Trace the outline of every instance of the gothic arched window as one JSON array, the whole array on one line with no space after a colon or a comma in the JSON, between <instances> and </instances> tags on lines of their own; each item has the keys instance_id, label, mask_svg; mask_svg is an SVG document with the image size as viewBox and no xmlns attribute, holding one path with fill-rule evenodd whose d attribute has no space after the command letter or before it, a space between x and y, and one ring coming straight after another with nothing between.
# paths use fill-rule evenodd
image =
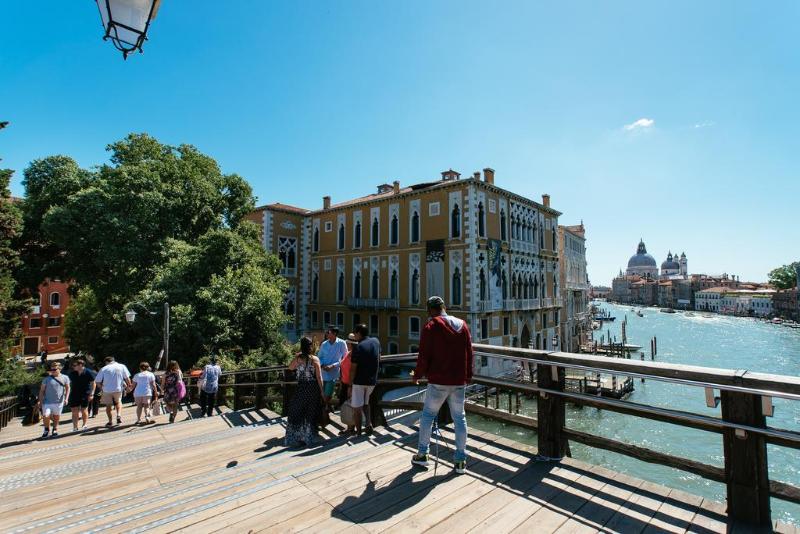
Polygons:
<instances>
[{"instance_id":1,"label":"gothic arched window","mask_svg":"<svg viewBox=\"0 0 800 534\"><path fill-rule=\"evenodd\" d=\"M319 234L319 228L315 226L314 230L313 239L313 248L314 252L318 252L319 250L320 237Z\"/></svg>"},{"instance_id":2,"label":"gothic arched window","mask_svg":"<svg viewBox=\"0 0 800 534\"><path fill-rule=\"evenodd\" d=\"M503 270L501 279L502 291L502 297L505 301L508 297L508 285L507 276L505 270L504 272Z\"/></svg>"},{"instance_id":3,"label":"gothic arched window","mask_svg":"<svg viewBox=\"0 0 800 534\"><path fill-rule=\"evenodd\" d=\"M418 269L414 269L411 279L411 300L412 304L419 304L420 300L420 294L419 273Z\"/></svg>"},{"instance_id":4,"label":"gothic arched window","mask_svg":"<svg viewBox=\"0 0 800 534\"><path fill-rule=\"evenodd\" d=\"M357 221L355 226L354 233L354 239L353 248L360 248L361 246L362 232L362 228L361 221Z\"/></svg>"},{"instance_id":5,"label":"gothic arched window","mask_svg":"<svg viewBox=\"0 0 800 534\"><path fill-rule=\"evenodd\" d=\"M345 226L342 222L339 227L338 234L338 249L342 250L343 249L345 248Z\"/></svg>"},{"instance_id":6,"label":"gothic arched window","mask_svg":"<svg viewBox=\"0 0 800 534\"><path fill-rule=\"evenodd\" d=\"M316 302L318 300L319 294L319 276L316 272L313 277L312 286L312 301Z\"/></svg>"},{"instance_id":7,"label":"gothic arched window","mask_svg":"<svg viewBox=\"0 0 800 534\"><path fill-rule=\"evenodd\" d=\"M337 302L344 302L345 288L345 280L344 273L339 273L337 284Z\"/></svg>"},{"instance_id":8,"label":"gothic arched window","mask_svg":"<svg viewBox=\"0 0 800 534\"><path fill-rule=\"evenodd\" d=\"M374 247L379 245L379 223L377 218L378 217L374 218L372 223L371 238L371 245Z\"/></svg>"},{"instance_id":9,"label":"gothic arched window","mask_svg":"<svg viewBox=\"0 0 800 534\"><path fill-rule=\"evenodd\" d=\"M354 280L353 293L353 297L357 299L361 297L361 275L358 271L355 275Z\"/></svg>"},{"instance_id":10,"label":"gothic arched window","mask_svg":"<svg viewBox=\"0 0 800 534\"><path fill-rule=\"evenodd\" d=\"M393 271L390 280L390 299L398 299L398 278L397 271Z\"/></svg>"},{"instance_id":11,"label":"gothic arched window","mask_svg":"<svg viewBox=\"0 0 800 534\"><path fill-rule=\"evenodd\" d=\"M379 279L378 272L374 271L372 275L371 284L371 298L375 299L379 298Z\"/></svg>"},{"instance_id":12,"label":"gothic arched window","mask_svg":"<svg viewBox=\"0 0 800 534\"><path fill-rule=\"evenodd\" d=\"M483 202L479 202L478 207L478 228L480 237L485 237L485 214Z\"/></svg>"},{"instance_id":13,"label":"gothic arched window","mask_svg":"<svg viewBox=\"0 0 800 534\"><path fill-rule=\"evenodd\" d=\"M462 302L462 287L461 274L460 270L457 266L453 272L452 279L452 285L451 304L454 306L460 306Z\"/></svg>"},{"instance_id":14,"label":"gothic arched window","mask_svg":"<svg viewBox=\"0 0 800 534\"><path fill-rule=\"evenodd\" d=\"M394 215L390 224L390 244L396 245L399 241L399 222L397 216L398 215Z\"/></svg>"},{"instance_id":15,"label":"gothic arched window","mask_svg":"<svg viewBox=\"0 0 800 534\"><path fill-rule=\"evenodd\" d=\"M451 238L459 238L461 235L461 220L460 209L457 203L453 208L451 215Z\"/></svg>"},{"instance_id":16,"label":"gothic arched window","mask_svg":"<svg viewBox=\"0 0 800 534\"><path fill-rule=\"evenodd\" d=\"M505 211L504 209L500 209L500 219L501 241L507 241L507 223Z\"/></svg>"},{"instance_id":17,"label":"gothic arched window","mask_svg":"<svg viewBox=\"0 0 800 534\"><path fill-rule=\"evenodd\" d=\"M420 219L418 211L414 211L411 220L411 242L418 242L420 239Z\"/></svg>"},{"instance_id":18,"label":"gothic arched window","mask_svg":"<svg viewBox=\"0 0 800 534\"><path fill-rule=\"evenodd\" d=\"M486 300L486 277L484 269L481 269L479 275L479 297L481 301Z\"/></svg>"}]
</instances>

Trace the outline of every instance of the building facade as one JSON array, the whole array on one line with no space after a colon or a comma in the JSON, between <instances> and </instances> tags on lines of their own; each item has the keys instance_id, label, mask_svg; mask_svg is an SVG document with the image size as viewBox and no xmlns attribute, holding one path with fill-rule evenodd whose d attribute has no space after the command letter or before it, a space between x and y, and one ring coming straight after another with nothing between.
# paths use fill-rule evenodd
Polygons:
<instances>
[{"instance_id":1,"label":"building facade","mask_svg":"<svg viewBox=\"0 0 800 534\"><path fill-rule=\"evenodd\" d=\"M586 256L586 247L585 228L582 221L580 225L572 226L558 226L558 253L561 268L559 272L562 290L562 315L560 341L559 349L566 352L579 352L580 347L590 329L590 320L588 316L589 296L590 286L588 280Z\"/></svg>"},{"instance_id":2,"label":"building facade","mask_svg":"<svg viewBox=\"0 0 800 534\"><path fill-rule=\"evenodd\" d=\"M418 347L420 332L426 321L425 302L430 295L441 295L446 301L449 312L467 320L476 342L552 349L557 340L561 294L557 245L558 211L551 208L548 194L540 203L495 186L493 169L487 168L464 179L452 169L444 172L439 180L402 187L398 183L378 185L377 193L335 204L325 195L321 209L313 210L273 203L257 209L249 218L260 225L264 247L280 256L290 286L284 301L285 312L294 318L285 333L291 338L335 324L348 331L357 323L367 323L372 334L379 338L386 353L414 352Z\"/></svg>"},{"instance_id":3,"label":"building facade","mask_svg":"<svg viewBox=\"0 0 800 534\"><path fill-rule=\"evenodd\" d=\"M779 290L773 295L773 311L775 315L785 319L800 321L800 300L798 297L798 288L796 287L791 289Z\"/></svg>"},{"instance_id":4,"label":"building facade","mask_svg":"<svg viewBox=\"0 0 800 534\"><path fill-rule=\"evenodd\" d=\"M33 303L31 310L23 316L21 334L12 348L12 354L25 355L34 355L45 349L51 354L67 352L70 348L64 336L64 314L70 303L69 284L56 279L46 279L31 296Z\"/></svg>"}]
</instances>

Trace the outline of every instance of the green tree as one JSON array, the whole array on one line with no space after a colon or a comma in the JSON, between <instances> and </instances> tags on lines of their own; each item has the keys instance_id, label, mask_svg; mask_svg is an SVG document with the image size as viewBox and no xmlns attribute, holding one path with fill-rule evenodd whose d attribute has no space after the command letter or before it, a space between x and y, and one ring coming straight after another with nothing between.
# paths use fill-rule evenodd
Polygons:
<instances>
[{"instance_id":1,"label":"green tree","mask_svg":"<svg viewBox=\"0 0 800 534\"><path fill-rule=\"evenodd\" d=\"M12 275L13 271L19 264L19 256L13 245L21 226L21 218L18 208L11 202L9 186L13 171L6 169L0 169L0 395L7 395L15 392L18 386L30 380L31 376L25 370L23 365L11 359L10 348L18 335L22 316L30 306L30 300L18 297L18 287Z\"/></svg>"},{"instance_id":2,"label":"green tree","mask_svg":"<svg viewBox=\"0 0 800 534\"><path fill-rule=\"evenodd\" d=\"M797 273L800 262L795 262L776 268L769 272L768 279L770 284L777 289L789 289L798 286Z\"/></svg>"},{"instance_id":3,"label":"green tree","mask_svg":"<svg viewBox=\"0 0 800 534\"><path fill-rule=\"evenodd\" d=\"M224 175L215 160L189 145L168 146L145 134L135 134L108 146L112 162L89 172L72 166L70 159L58 156L35 161L25 172L26 200L26 234L22 237L45 245L27 247L31 257L40 256L39 265L59 270L60 276L74 281L77 296L66 317L67 334L73 348L135 360L154 357L161 345L161 304L168 300L172 307L171 354L187 364L212 351L283 352L283 341L277 332L286 319L279 310L285 283L279 275L277 260L261 249L255 227L243 218L255 207L252 192L246 181L238 175ZM139 318L130 326L123 317L132 302L140 302L157 313L152 317L136 308Z\"/></svg>"}]
</instances>

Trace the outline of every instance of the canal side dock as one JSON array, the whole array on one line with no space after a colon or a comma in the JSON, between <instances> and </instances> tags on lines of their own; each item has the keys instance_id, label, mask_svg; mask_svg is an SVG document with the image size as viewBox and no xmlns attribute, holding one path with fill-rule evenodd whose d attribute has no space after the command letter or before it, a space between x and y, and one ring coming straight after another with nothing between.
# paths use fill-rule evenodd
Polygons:
<instances>
[{"instance_id":1,"label":"canal side dock","mask_svg":"<svg viewBox=\"0 0 800 534\"><path fill-rule=\"evenodd\" d=\"M453 435L450 428L443 428L438 468L413 468L409 462L417 443L417 430L413 423L377 428L372 436L347 440L336 435L341 426L335 417L317 448L289 450L283 446L284 419L266 409L231 411L207 419L191 419L187 412L180 412L177 423L169 425L161 415L156 425L137 427L126 424L112 430L100 429L85 433L71 433L67 422L60 437L39 442L40 427L23 427L17 418L0 432L0 530L6 532L389 532L713 532L736 530L725 515L725 505L567 458L559 461L540 461L534 448L484 432L470 431L468 474L459 476L452 472ZM774 523L777 532L796 532L794 527ZM133 409L125 408L124 421L133 421ZM91 422L102 425L103 415Z\"/></svg>"}]
</instances>

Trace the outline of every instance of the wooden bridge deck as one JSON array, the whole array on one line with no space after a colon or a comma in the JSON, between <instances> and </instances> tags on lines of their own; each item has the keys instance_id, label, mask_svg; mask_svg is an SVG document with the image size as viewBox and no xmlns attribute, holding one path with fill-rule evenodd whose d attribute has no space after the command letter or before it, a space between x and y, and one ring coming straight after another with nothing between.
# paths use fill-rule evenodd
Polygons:
<instances>
[{"instance_id":1,"label":"wooden bridge deck","mask_svg":"<svg viewBox=\"0 0 800 534\"><path fill-rule=\"evenodd\" d=\"M334 423L321 446L308 450L284 449L282 420L268 411L249 410L203 419L182 421L189 416L180 414L178 423L140 427L124 426L72 435L69 422L59 438L36 442L40 427L22 427L17 420L0 433L0 529L4 532L327 532L519 532L704 532L747 531L728 525L722 504L568 459L558 462L537 462L532 449L487 433L470 432L468 474L460 476L452 473L452 435L445 429L439 469L412 468L409 462L416 445L415 428L396 424L373 435L348 441L334 435L339 428ZM793 526L775 525L779 532L796 532Z\"/></svg>"}]
</instances>

